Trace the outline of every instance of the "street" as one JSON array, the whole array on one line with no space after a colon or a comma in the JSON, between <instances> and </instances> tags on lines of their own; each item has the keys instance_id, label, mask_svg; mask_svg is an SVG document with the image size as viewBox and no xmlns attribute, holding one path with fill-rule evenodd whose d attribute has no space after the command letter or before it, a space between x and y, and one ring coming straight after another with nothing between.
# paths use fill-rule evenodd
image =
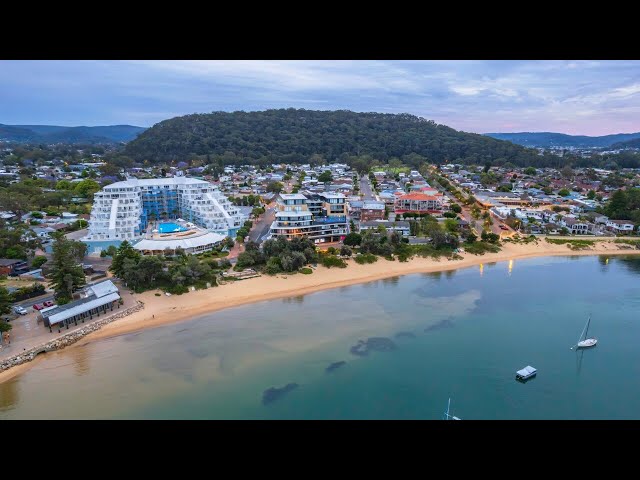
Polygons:
<instances>
[{"instance_id":1,"label":"street","mask_svg":"<svg viewBox=\"0 0 640 480\"><path fill-rule=\"evenodd\" d=\"M374 194L368 177L364 175L360 175L360 191L363 195L363 200L377 200Z\"/></svg>"},{"instance_id":2,"label":"street","mask_svg":"<svg viewBox=\"0 0 640 480\"><path fill-rule=\"evenodd\" d=\"M264 236L268 233L272 223L273 223L275 216L275 208L272 204L265 206L265 212L255 224L252 228L249 233L249 240L253 241L257 243L261 243Z\"/></svg>"}]
</instances>

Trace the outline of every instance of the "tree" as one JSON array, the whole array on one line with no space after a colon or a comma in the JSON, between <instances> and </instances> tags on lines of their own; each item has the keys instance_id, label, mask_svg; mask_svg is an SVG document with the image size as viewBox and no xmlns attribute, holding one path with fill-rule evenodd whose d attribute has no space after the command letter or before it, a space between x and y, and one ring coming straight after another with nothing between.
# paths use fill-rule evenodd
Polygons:
<instances>
[{"instance_id":1,"label":"tree","mask_svg":"<svg viewBox=\"0 0 640 480\"><path fill-rule=\"evenodd\" d=\"M460 205L454 203L453 205L452 203L450 209L457 214L461 213L462 211L462 209Z\"/></svg>"},{"instance_id":2,"label":"tree","mask_svg":"<svg viewBox=\"0 0 640 480\"><path fill-rule=\"evenodd\" d=\"M531 176L536 175L537 171L536 168L532 167L528 167L524 170L524 174L529 175Z\"/></svg>"},{"instance_id":3,"label":"tree","mask_svg":"<svg viewBox=\"0 0 640 480\"><path fill-rule=\"evenodd\" d=\"M561 174L564 178L569 179L573 178L574 173L571 167L572 166L566 165L560 171Z\"/></svg>"},{"instance_id":4,"label":"tree","mask_svg":"<svg viewBox=\"0 0 640 480\"><path fill-rule=\"evenodd\" d=\"M571 192L567 189L565 188L558 190L558 195L565 197L569 196Z\"/></svg>"},{"instance_id":5,"label":"tree","mask_svg":"<svg viewBox=\"0 0 640 480\"><path fill-rule=\"evenodd\" d=\"M137 265L141 255L137 250L135 250L129 242L125 240L121 244L118 248L117 251L113 257L112 263L109 269L117 276L122 278L124 271L124 263L125 259L131 259Z\"/></svg>"},{"instance_id":6,"label":"tree","mask_svg":"<svg viewBox=\"0 0 640 480\"><path fill-rule=\"evenodd\" d=\"M483 241L485 241L491 243L497 243L499 240L499 235L490 232L484 231L483 231L481 235L482 242Z\"/></svg>"},{"instance_id":7,"label":"tree","mask_svg":"<svg viewBox=\"0 0 640 480\"><path fill-rule=\"evenodd\" d=\"M362 241L362 237L359 233L352 232L347 235L346 236L343 242L344 245L346 245L354 247L360 245Z\"/></svg>"},{"instance_id":8,"label":"tree","mask_svg":"<svg viewBox=\"0 0 640 480\"><path fill-rule=\"evenodd\" d=\"M593 190L589 190L587 194L587 198L591 200L595 199L596 195L596 192Z\"/></svg>"},{"instance_id":9,"label":"tree","mask_svg":"<svg viewBox=\"0 0 640 480\"><path fill-rule=\"evenodd\" d=\"M54 244L49 276L51 280L49 285L53 286L55 293L55 297L59 304L68 303L72 298L73 292L86 284L85 277L82 266L78 257L81 252L85 252L87 247L86 244L61 237L56 240Z\"/></svg>"},{"instance_id":10,"label":"tree","mask_svg":"<svg viewBox=\"0 0 640 480\"><path fill-rule=\"evenodd\" d=\"M444 220L444 227L446 231L450 233L454 233L457 232L458 228L458 224L456 220L454 219L448 218Z\"/></svg>"},{"instance_id":11,"label":"tree","mask_svg":"<svg viewBox=\"0 0 640 480\"><path fill-rule=\"evenodd\" d=\"M10 313L11 309L10 307L11 303L11 298L6 288L0 285L0 314Z\"/></svg>"},{"instance_id":12,"label":"tree","mask_svg":"<svg viewBox=\"0 0 640 480\"><path fill-rule=\"evenodd\" d=\"M88 198L92 198L94 193L95 193L101 189L100 185L94 180L90 179L86 179L77 183L74 188L74 192L78 195Z\"/></svg>"},{"instance_id":13,"label":"tree","mask_svg":"<svg viewBox=\"0 0 640 480\"><path fill-rule=\"evenodd\" d=\"M352 250L347 245L343 245L340 250L340 255L342 256L346 256L350 257L352 254Z\"/></svg>"},{"instance_id":14,"label":"tree","mask_svg":"<svg viewBox=\"0 0 640 480\"><path fill-rule=\"evenodd\" d=\"M45 256L35 256L32 262L32 267L36 269L40 268L43 264L47 262L47 257Z\"/></svg>"},{"instance_id":15,"label":"tree","mask_svg":"<svg viewBox=\"0 0 640 480\"><path fill-rule=\"evenodd\" d=\"M270 192L278 194L282 191L284 187L282 183L275 181L270 181L267 185L266 189L268 193L269 192Z\"/></svg>"},{"instance_id":16,"label":"tree","mask_svg":"<svg viewBox=\"0 0 640 480\"><path fill-rule=\"evenodd\" d=\"M320 174L317 181L324 183L328 183L332 181L332 176L331 171L327 170Z\"/></svg>"},{"instance_id":17,"label":"tree","mask_svg":"<svg viewBox=\"0 0 640 480\"><path fill-rule=\"evenodd\" d=\"M9 323L5 321L0 321L0 333L8 332L8 331L12 330L13 326Z\"/></svg>"},{"instance_id":18,"label":"tree","mask_svg":"<svg viewBox=\"0 0 640 480\"><path fill-rule=\"evenodd\" d=\"M468 233L470 234L467 234L466 241L468 243L473 243L477 240L478 236L472 233Z\"/></svg>"}]
</instances>

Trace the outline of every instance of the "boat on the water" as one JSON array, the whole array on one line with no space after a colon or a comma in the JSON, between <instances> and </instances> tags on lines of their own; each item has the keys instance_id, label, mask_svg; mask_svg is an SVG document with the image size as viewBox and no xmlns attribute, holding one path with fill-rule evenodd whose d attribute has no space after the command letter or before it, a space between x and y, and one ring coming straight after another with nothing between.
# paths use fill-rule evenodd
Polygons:
<instances>
[{"instance_id":1,"label":"boat on the water","mask_svg":"<svg viewBox=\"0 0 640 480\"><path fill-rule=\"evenodd\" d=\"M589 316L588 320L580 336L576 345L571 349L575 348L577 349L594 347L597 343L597 338L587 338L588 331L590 324L591 316Z\"/></svg>"},{"instance_id":2,"label":"boat on the water","mask_svg":"<svg viewBox=\"0 0 640 480\"><path fill-rule=\"evenodd\" d=\"M444 414L443 420L462 420L456 416L450 415L450 399L449 397L447 409L445 413Z\"/></svg>"},{"instance_id":3,"label":"boat on the water","mask_svg":"<svg viewBox=\"0 0 640 480\"><path fill-rule=\"evenodd\" d=\"M531 366L527 366L522 369L517 371L516 374L516 380L523 381L525 381L537 375L537 369Z\"/></svg>"}]
</instances>

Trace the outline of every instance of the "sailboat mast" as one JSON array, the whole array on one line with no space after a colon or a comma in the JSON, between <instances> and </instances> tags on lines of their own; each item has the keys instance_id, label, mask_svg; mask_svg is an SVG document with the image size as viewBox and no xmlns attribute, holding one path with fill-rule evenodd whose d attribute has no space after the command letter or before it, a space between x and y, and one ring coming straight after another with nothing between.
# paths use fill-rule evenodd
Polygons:
<instances>
[{"instance_id":1,"label":"sailboat mast","mask_svg":"<svg viewBox=\"0 0 640 480\"><path fill-rule=\"evenodd\" d=\"M585 331L585 338L586 340L588 330L590 323L591 316L589 316Z\"/></svg>"}]
</instances>

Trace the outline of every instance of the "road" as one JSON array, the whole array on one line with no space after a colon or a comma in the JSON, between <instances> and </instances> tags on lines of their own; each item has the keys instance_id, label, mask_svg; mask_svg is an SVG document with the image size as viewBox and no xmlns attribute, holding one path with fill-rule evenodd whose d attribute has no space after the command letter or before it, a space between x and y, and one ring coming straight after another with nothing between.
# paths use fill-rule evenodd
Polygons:
<instances>
[{"instance_id":1,"label":"road","mask_svg":"<svg viewBox=\"0 0 640 480\"><path fill-rule=\"evenodd\" d=\"M369 178L367 176L361 175L360 178L360 193L364 195L363 200L376 200L375 196L372 189Z\"/></svg>"},{"instance_id":2,"label":"road","mask_svg":"<svg viewBox=\"0 0 640 480\"><path fill-rule=\"evenodd\" d=\"M274 220L275 216L275 208L272 204L265 207L265 212L255 224L252 228L249 233L249 240L253 241L257 243L261 243L262 239L268 232Z\"/></svg>"}]
</instances>

